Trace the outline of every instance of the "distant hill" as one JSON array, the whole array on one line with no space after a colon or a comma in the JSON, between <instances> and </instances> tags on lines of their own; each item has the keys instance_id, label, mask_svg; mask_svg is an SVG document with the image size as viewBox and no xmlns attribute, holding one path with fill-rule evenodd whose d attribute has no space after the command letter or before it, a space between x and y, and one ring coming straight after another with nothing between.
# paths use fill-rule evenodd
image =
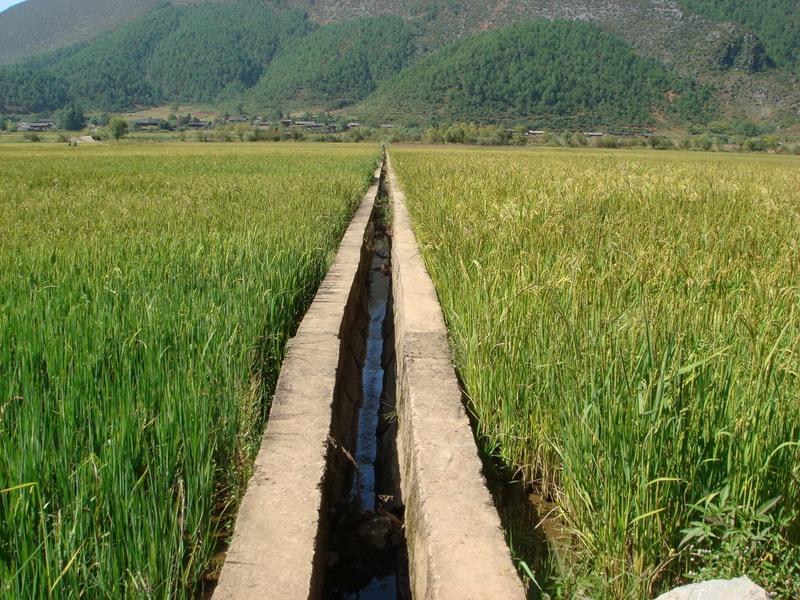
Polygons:
<instances>
[{"instance_id":1,"label":"distant hill","mask_svg":"<svg viewBox=\"0 0 800 600\"><path fill-rule=\"evenodd\" d=\"M627 43L591 24L572 21L540 21L496 29L453 42L424 55L425 29L394 16L359 18L323 26L315 25L300 10L271 8L258 0L241 0L233 4L159 5L143 16L88 41L0 70L0 110L23 112L55 110L72 101L96 110L115 111L170 102L233 103L270 112L307 107L322 109L346 108L376 121L410 118L491 121L499 120L600 125L643 125L660 121L682 123L704 119L709 108L708 94L696 83L676 76L655 60L638 57Z\"/></svg>"},{"instance_id":2,"label":"distant hill","mask_svg":"<svg viewBox=\"0 0 800 600\"><path fill-rule=\"evenodd\" d=\"M738 23L754 33L763 47L765 57L771 62L796 72L800 66L800 3L796 0L759 0L755 2L743 0L678 0L683 7L721 22L730 21Z\"/></svg>"},{"instance_id":3,"label":"distant hill","mask_svg":"<svg viewBox=\"0 0 800 600\"><path fill-rule=\"evenodd\" d=\"M412 63L417 56L417 33L404 19L389 16L360 18L320 28L289 43L268 67L262 78L249 95L252 104L257 107L307 108L311 107L334 108L346 107L365 98L382 83Z\"/></svg>"},{"instance_id":4,"label":"distant hill","mask_svg":"<svg viewBox=\"0 0 800 600\"><path fill-rule=\"evenodd\" d=\"M388 3L370 0L285 0L291 5L307 11L313 20L323 23L334 23L365 15L395 14L419 23L423 30L419 44L426 49L432 49L475 32L533 19L559 19L588 21L626 41L638 55L657 60L680 76L696 80L712 88L723 115L763 119L800 116L800 77L796 59L793 67L781 59L782 52L796 57L800 51L800 2L796 0L600 0L397 0ZM758 59L764 50L771 60Z\"/></svg>"},{"instance_id":5,"label":"distant hill","mask_svg":"<svg viewBox=\"0 0 800 600\"><path fill-rule=\"evenodd\" d=\"M93 38L98 32L107 30L141 16L158 4L159 0L27 0L0 13L0 64L13 63L42 52L50 51Z\"/></svg>"},{"instance_id":6,"label":"distant hill","mask_svg":"<svg viewBox=\"0 0 800 600\"><path fill-rule=\"evenodd\" d=\"M244 0L231 5L211 4L184 6L161 4L144 15L88 42L67 47L52 54L0 69L0 109L37 112L57 109L67 101L77 101L87 107L105 111L121 111L137 106L148 106L178 101L212 102L225 90L228 96L241 94L258 82L275 54L287 41L304 35L316 28L300 10L272 10L257 0Z\"/></svg>"},{"instance_id":7,"label":"distant hill","mask_svg":"<svg viewBox=\"0 0 800 600\"><path fill-rule=\"evenodd\" d=\"M416 32L400 17L364 18L322 27L312 23L302 11L273 9L257 0L243 0L229 5L207 3L191 7L162 4L144 15L86 43L74 45L15 65L0 67L0 111L37 112L57 110L72 100L95 110L114 111L173 102L246 104L266 109L307 107L334 108L351 105L365 98L386 80L411 63L417 57Z\"/></svg>"},{"instance_id":8,"label":"distant hill","mask_svg":"<svg viewBox=\"0 0 800 600\"><path fill-rule=\"evenodd\" d=\"M380 116L391 120L415 115L447 121L480 121L488 114L510 120L524 114L530 124L540 126L646 125L656 123L656 115L682 122L707 120L709 93L694 82L677 77L655 61L638 57L626 43L591 24L572 21L537 21L484 32L448 45L426 57L390 80L356 110L367 116Z\"/></svg>"},{"instance_id":9,"label":"distant hill","mask_svg":"<svg viewBox=\"0 0 800 600\"><path fill-rule=\"evenodd\" d=\"M756 4L735 0L400 0L389 3L372 0L175 0L29 0L0 14L0 63L13 57L15 64L0 68L0 112L47 112L74 100L91 109L114 111L175 102L273 109L343 109L388 114L481 115L485 121L494 118L575 117L684 122L708 117L712 109L720 116L786 121L800 117L800 70L798 66L800 3L795 0L765 0ZM485 43L494 56L481 94L473 98L460 83L463 74L486 67L482 56L468 49ZM511 33L473 37L478 32L507 31L508 26L544 19L530 35L543 35L543 40L514 40ZM488 88L499 90L514 98L505 108L496 103ZM527 78L522 86L512 86L502 77ZM558 92L556 103L544 102L548 92ZM425 70L437 73L435 85L427 80ZM553 32L571 32L561 43ZM568 72L577 79L551 80ZM522 63L514 52L532 53ZM602 64L589 59L606 56ZM630 94L619 93L627 84ZM577 30L560 21L579 25ZM613 46L613 55L602 54Z\"/></svg>"}]
</instances>

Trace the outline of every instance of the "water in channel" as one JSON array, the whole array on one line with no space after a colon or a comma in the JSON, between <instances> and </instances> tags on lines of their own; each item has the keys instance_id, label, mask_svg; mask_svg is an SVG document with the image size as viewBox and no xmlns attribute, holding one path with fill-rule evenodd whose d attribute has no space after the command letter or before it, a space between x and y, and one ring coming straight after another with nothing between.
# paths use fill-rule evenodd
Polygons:
<instances>
[{"instance_id":1,"label":"water in channel","mask_svg":"<svg viewBox=\"0 0 800 600\"><path fill-rule=\"evenodd\" d=\"M355 473L346 506L340 510L333 527L324 594L325 600L409 600L407 562L403 525L403 506L399 497L394 439L396 421L393 417L393 352L385 345L386 330L391 327L391 283L390 240L380 220L376 220L376 232L372 247L368 294L368 318L366 348L361 374L361 405L359 409L354 457Z\"/></svg>"}]
</instances>

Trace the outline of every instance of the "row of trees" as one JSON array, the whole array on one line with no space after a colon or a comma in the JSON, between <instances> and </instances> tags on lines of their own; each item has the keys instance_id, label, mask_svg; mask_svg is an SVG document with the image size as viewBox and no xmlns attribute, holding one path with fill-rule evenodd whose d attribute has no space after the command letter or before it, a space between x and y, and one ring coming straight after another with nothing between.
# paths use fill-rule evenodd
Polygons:
<instances>
[{"instance_id":1,"label":"row of trees","mask_svg":"<svg viewBox=\"0 0 800 600\"><path fill-rule=\"evenodd\" d=\"M771 152L800 154L800 143L787 141L774 133L752 137L732 136L707 132L673 137L662 135L605 135L601 137L589 137L580 132L566 131L550 131L534 136L525 136L526 127L517 127L512 129L478 126L473 123L456 123L424 129L399 129L389 134L389 142L407 142L412 141L433 144L502 145L518 145L556 147L589 147L610 149L646 147L658 150L740 151L745 152Z\"/></svg>"},{"instance_id":2,"label":"row of trees","mask_svg":"<svg viewBox=\"0 0 800 600\"><path fill-rule=\"evenodd\" d=\"M259 142L300 141L304 140L322 142L419 142L431 144L457 144L495 146L505 145L559 147L589 147L610 149L646 147L658 150L676 150L767 152L800 154L800 143L766 131L775 129L751 123L745 130L752 132L757 128L760 134L749 136L714 133L712 129L730 130L730 122L719 122L704 128L690 128L689 135L674 137L659 135L605 135L601 137L590 137L580 132L568 131L548 131L535 135L527 135L528 127L520 125L510 128L504 126L458 122L425 127L416 125L387 129L382 127L362 126L335 133L314 133L297 129L289 130L278 126L266 129L244 124L222 125L210 130L187 131L183 129L170 127L164 133L177 129L177 139L184 141L217 142ZM130 132L129 123L119 115L111 117L93 117L93 135L102 139L122 139ZM0 115L0 131L15 127L15 122ZM188 120L190 115L162 121L167 125ZM41 141L42 136L33 133L27 134L29 141Z\"/></svg>"},{"instance_id":3,"label":"row of trees","mask_svg":"<svg viewBox=\"0 0 800 600\"><path fill-rule=\"evenodd\" d=\"M82 131L90 123L80 104L70 103L67 107L55 113L55 125L58 130L72 132ZM129 131L130 127L127 121L122 117L118 115L111 117L96 117L92 119L94 125L104 127L106 136L119 140L123 138ZM0 113L0 131L17 131L17 123Z\"/></svg>"}]
</instances>

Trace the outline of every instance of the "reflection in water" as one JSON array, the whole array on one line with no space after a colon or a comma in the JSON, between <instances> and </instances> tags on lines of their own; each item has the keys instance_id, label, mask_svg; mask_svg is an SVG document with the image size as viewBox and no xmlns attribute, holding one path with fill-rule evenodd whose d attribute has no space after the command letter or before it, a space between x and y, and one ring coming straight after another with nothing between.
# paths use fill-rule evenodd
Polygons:
<instances>
[{"instance_id":1,"label":"reflection in water","mask_svg":"<svg viewBox=\"0 0 800 600\"><path fill-rule=\"evenodd\" d=\"M362 403L359 413L358 434L355 458L358 470L351 492L351 498L355 501L360 501L361 510L372 511L376 510L376 478L375 465L377 457L378 428L384 380L384 372L382 361L384 347L383 328L387 312L390 284L390 279L386 274L388 263L385 240L379 238L376 242L376 251L373 257L369 286L368 302L369 320L366 354L362 371Z\"/></svg>"},{"instance_id":2,"label":"reflection in water","mask_svg":"<svg viewBox=\"0 0 800 600\"><path fill-rule=\"evenodd\" d=\"M361 375L362 393L354 458L356 469L348 501L334 519L325 583L324 596L326 600L410 600L407 557L404 534L402 501L395 489L400 483L394 478L398 470L394 440L396 429L387 422L393 382L394 365L392 347L385 349L384 337L386 321L391 321L391 284L390 241L384 230L376 224L368 292L368 326L365 355Z\"/></svg>"}]
</instances>

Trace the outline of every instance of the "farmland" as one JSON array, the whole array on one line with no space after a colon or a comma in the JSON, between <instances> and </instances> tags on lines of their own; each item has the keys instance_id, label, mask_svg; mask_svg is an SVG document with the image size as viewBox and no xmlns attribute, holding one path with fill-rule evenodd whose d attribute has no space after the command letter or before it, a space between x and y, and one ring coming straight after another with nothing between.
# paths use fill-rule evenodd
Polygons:
<instances>
[{"instance_id":1,"label":"farmland","mask_svg":"<svg viewBox=\"0 0 800 600\"><path fill-rule=\"evenodd\" d=\"M800 553L798 549L800 478L800 170L797 159L701 156L678 153L465 150L395 148L391 157L405 192L421 250L435 284L447 320L454 357L485 448L559 507L558 519L569 533L552 589L559 597L646 598L674 584L713 576L732 577L746 574L784 599L800 594Z\"/></svg>"},{"instance_id":2,"label":"farmland","mask_svg":"<svg viewBox=\"0 0 800 600\"><path fill-rule=\"evenodd\" d=\"M0 147L0 564L0 598L56 597L131 598L193 597L207 572L248 475L249 463L258 447L285 343L328 268L338 241L372 177L379 156L375 147L169 145L69 148L38 145Z\"/></svg>"}]
</instances>

